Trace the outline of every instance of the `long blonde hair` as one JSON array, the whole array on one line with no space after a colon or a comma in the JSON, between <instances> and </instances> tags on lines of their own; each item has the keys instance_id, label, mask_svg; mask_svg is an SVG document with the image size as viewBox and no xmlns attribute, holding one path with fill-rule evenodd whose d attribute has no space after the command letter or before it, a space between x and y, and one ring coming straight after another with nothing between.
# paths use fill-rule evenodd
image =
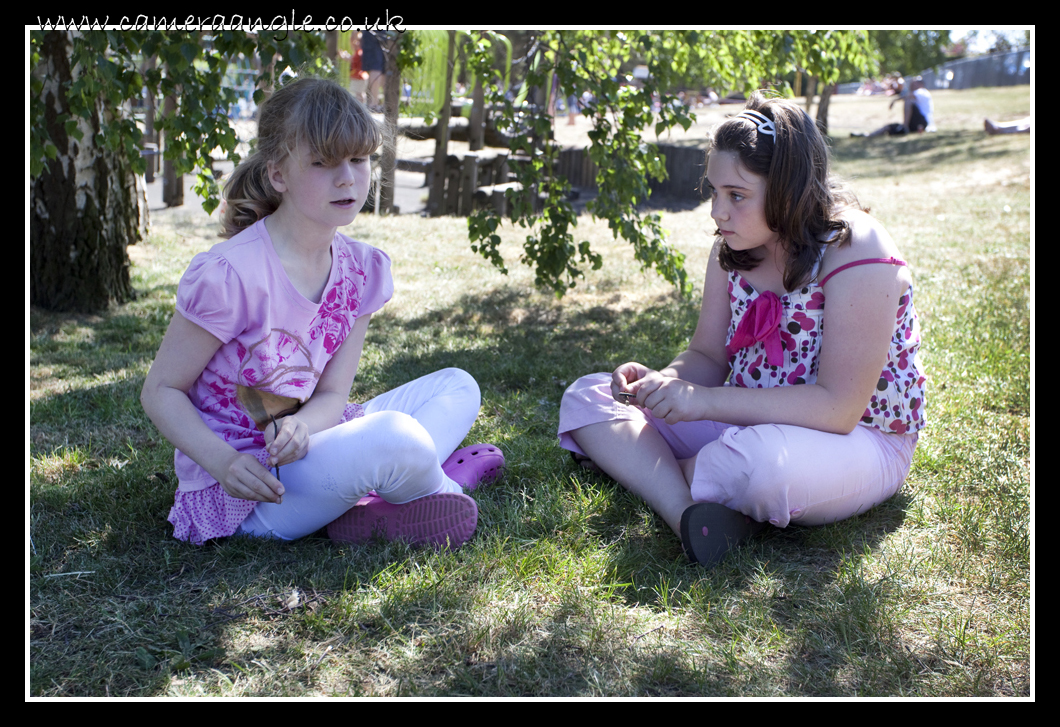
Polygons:
<instances>
[{"instance_id":1,"label":"long blonde hair","mask_svg":"<svg viewBox=\"0 0 1060 727\"><path fill-rule=\"evenodd\" d=\"M327 163L336 163L342 159L371 156L383 142L383 132L365 107L340 85L327 79L303 78L288 83L274 93L260 108L256 149L246 160L239 164L224 187L226 206L222 219L221 237L230 238L276 210L282 201L282 195L274 189L268 177L268 161L280 164L299 146L303 146Z\"/></svg>"}]
</instances>

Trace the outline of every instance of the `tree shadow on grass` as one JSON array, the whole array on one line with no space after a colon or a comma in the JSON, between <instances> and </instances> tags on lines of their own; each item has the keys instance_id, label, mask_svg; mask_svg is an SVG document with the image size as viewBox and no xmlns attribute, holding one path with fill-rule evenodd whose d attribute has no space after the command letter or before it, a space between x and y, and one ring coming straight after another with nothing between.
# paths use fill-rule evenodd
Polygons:
<instances>
[{"instance_id":1,"label":"tree shadow on grass","mask_svg":"<svg viewBox=\"0 0 1060 727\"><path fill-rule=\"evenodd\" d=\"M560 309L546 300L530 303L521 290L499 288L484 297L466 297L447 310L434 311L410 322L391 321L385 324L410 328L453 325L475 330L476 347L395 356L390 376L419 374L452 364L472 372L482 387L486 411L494 401L496 410L510 413L513 428L538 440L537 457L546 452L552 461L540 467L542 488L563 488L570 479L605 493L586 521L600 547L608 551L605 582L626 585L616 590L616 598L630 607L665 608L666 592L687 593L706 604L749 589L763 567L784 585L764 606L794 618L796 627L805 628L806 620L786 607L786 603L836 588L846 564L864 553L878 553L882 541L901 526L904 515L903 496L860 516L828 527L771 529L712 571L685 562L678 539L643 504L604 475L589 473L575 465L557 444L558 400L564 387L583 374L610 370L619 362L636 359L659 367L686 345L699 311L693 303L665 295L636 311L621 311L605 306ZM873 614L886 612L885 595L855 584L844 587L853 595L836 609L829 630L837 634L850 624L875 623ZM692 669L678 679L683 684L715 684L711 689L739 689L739 679L706 682ZM574 525L555 514L536 531L535 538L570 530ZM649 686L653 674L673 668L661 663L644 665L646 693L666 693L659 685ZM820 658L836 644L827 640L804 649ZM846 693L838 681L814 693ZM833 659L821 663L837 673L844 667ZM501 497L492 507L509 507ZM519 518L514 512L498 520ZM494 497L487 491L481 496L489 501ZM396 378L386 386L404 383Z\"/></svg>"},{"instance_id":2,"label":"tree shadow on grass","mask_svg":"<svg viewBox=\"0 0 1060 727\"><path fill-rule=\"evenodd\" d=\"M986 136L981 132L967 131L950 131L892 137L886 136L871 138L834 138L830 140L833 160L840 163L859 163L857 177L862 178L886 177L902 171L920 171L950 165L955 168L965 163L990 160L1013 156L1026 156L1026 146Z\"/></svg>"},{"instance_id":3,"label":"tree shadow on grass","mask_svg":"<svg viewBox=\"0 0 1060 727\"><path fill-rule=\"evenodd\" d=\"M605 303L589 306L566 307L545 296L527 296L527 290L504 284L484 295L464 296L446 309L432 311L406 321L382 312L373 322L375 342L392 352L380 379L389 389L406 382L409 371L422 375L450 365L464 368L477 379L484 393L526 389L531 378L538 382L556 378L570 382L586 373L613 369L616 364L639 357L651 364L674 354L688 342L699 309L696 301L682 300L669 293L662 294L638 311L621 310ZM414 351L409 350L414 333L421 340L430 338L419 333L427 329L460 332Z\"/></svg>"},{"instance_id":4,"label":"tree shadow on grass","mask_svg":"<svg viewBox=\"0 0 1060 727\"><path fill-rule=\"evenodd\" d=\"M37 452L57 446L76 447L93 443L105 450L122 447L128 438L142 445L154 436L154 429L143 413L139 403L139 394L145 372L158 349L172 313L171 305L160 303L140 306L133 312L127 307L97 315L56 314L31 308L30 345L31 369L31 396L30 415L31 447Z\"/></svg>"},{"instance_id":5,"label":"tree shadow on grass","mask_svg":"<svg viewBox=\"0 0 1060 727\"><path fill-rule=\"evenodd\" d=\"M95 315L60 313L30 308L30 358L31 370L45 375L31 377L31 389L54 387L62 391L69 388L61 379L93 378L99 380L124 370L145 367L153 359L173 315L172 301L177 285L162 285L140 293L139 301Z\"/></svg>"},{"instance_id":6,"label":"tree shadow on grass","mask_svg":"<svg viewBox=\"0 0 1060 727\"><path fill-rule=\"evenodd\" d=\"M901 524L902 497L888 505L841 524L764 539L709 571L655 553L630 559L632 570L610 569L599 583L586 583L549 604L544 630L534 622L505 621L506 629L492 634L494 646L489 658L471 656L455 668L447 684L460 693L500 696L597 696L602 685L611 685L609 696L744 696L775 693L779 685L787 685L786 695L847 696L854 694L890 694L913 685L915 674L888 639L891 590L887 580L864 576L860 554L879 549L879 540ZM658 619L608 621L599 614L608 610L607 601L589 601L583 593L614 587L613 600L633 609L626 614L654 612ZM765 644L777 629L791 642L775 652ZM634 537L628 550L659 548ZM695 636L674 637L675 627ZM742 618L743 613L761 612L760 618ZM679 613L679 626L671 618Z\"/></svg>"},{"instance_id":7,"label":"tree shadow on grass","mask_svg":"<svg viewBox=\"0 0 1060 727\"><path fill-rule=\"evenodd\" d=\"M882 538L900 526L904 508L898 499L859 517L832 526L771 532L711 571L685 562L675 537L645 506L601 474L586 476L557 445L558 402L564 388L578 377L632 359L661 367L688 343L698 312L698 304L665 293L630 311L609 303L565 305L504 285L483 296L464 296L451 305L407 320L381 313L373 323L370 344L378 348L379 363L363 367L358 387L380 393L442 367L457 366L473 374L482 387L484 407L476 431L506 432L511 476L476 493L484 524L496 523L508 532L483 532L466 547L468 562L475 565L477 548L518 549L502 543L554 540L556 549L604 550L603 582L615 585L614 598L627 606L665 612L675 604L709 621L711 604L754 597L782 623L825 635L800 647L819 667L813 674L838 675L844 666L836 648L852 628L869 640L887 595L870 581L847 574L860 553L877 551ZM249 607L224 594L259 592L271 597L292 585L342 592L368 582L408 558L432 560L432 554L415 555L384 542L350 550L312 537L294 544L230 538L201 548L171 541L165 516L175 483L152 479L152 473L172 450L160 441L144 460L120 469L117 462L62 478L32 505L36 533L48 531L34 573L99 569L101 582L76 593L58 579L40 584L41 597L58 600L69 597L109 613L117 596L158 612L148 622L141 620L132 641L118 633L81 645L108 666L109 689L132 694L158 693L167 684L167 667L205 673L232 664L227 635L255 627L237 614L248 612L265 623L276 605ZM544 641L536 651L506 650L507 665L524 675L503 688L482 686L482 693L590 693L593 680L592 637L571 632ZM699 667L686 653L664 646L634 652L630 694L747 694L747 673ZM51 394L53 412L41 420L61 428L63 408L85 419L94 411L97 425L113 425L116 414L101 406L103 398L134 399L132 380ZM120 315L86 323L106 345L120 350L142 337L160 336L165 323ZM833 589L847 596L825 615L802 616L798 604ZM837 675L815 687L801 665L791 670L814 693L845 693ZM567 661L561 681L532 685L538 668ZM599 489L585 504L571 499L570 477ZM55 351L41 352L39 360L55 366L65 351L84 343L55 341ZM439 606L412 598L409 618L422 623ZM58 673L57 661L35 668L34 682L40 690ZM476 607L473 588L445 607L468 613ZM537 635L530 621L504 639L514 645ZM752 587L765 571L779 586L761 595ZM465 661L467 680L484 675ZM154 344L138 342L135 355L143 356ZM81 635L96 628L89 618L77 629ZM39 650L56 644L41 631ZM573 602L556 612L574 614L581 607ZM82 695L104 691L85 681ZM284 618L314 621L309 615L283 614Z\"/></svg>"}]
</instances>

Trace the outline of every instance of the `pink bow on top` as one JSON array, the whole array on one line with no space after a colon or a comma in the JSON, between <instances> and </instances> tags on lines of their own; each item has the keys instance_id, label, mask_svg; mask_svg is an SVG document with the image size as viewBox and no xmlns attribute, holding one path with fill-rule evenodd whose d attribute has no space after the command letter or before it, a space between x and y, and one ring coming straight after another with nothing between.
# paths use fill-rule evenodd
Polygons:
<instances>
[{"instance_id":1,"label":"pink bow on top","mask_svg":"<svg viewBox=\"0 0 1060 727\"><path fill-rule=\"evenodd\" d=\"M780 334L780 326L783 308L779 297L771 291L764 291L752 302L743 316L726 348L731 357L740 349L762 342L764 346L768 365L779 366L783 361L783 351Z\"/></svg>"}]
</instances>

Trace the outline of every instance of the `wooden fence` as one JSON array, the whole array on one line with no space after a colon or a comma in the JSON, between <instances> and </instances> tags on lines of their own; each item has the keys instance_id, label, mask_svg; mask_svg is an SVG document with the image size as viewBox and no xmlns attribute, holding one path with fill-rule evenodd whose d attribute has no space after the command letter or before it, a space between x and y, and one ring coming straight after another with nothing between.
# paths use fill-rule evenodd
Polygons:
<instances>
[{"instance_id":1,"label":"wooden fence","mask_svg":"<svg viewBox=\"0 0 1060 727\"><path fill-rule=\"evenodd\" d=\"M503 201L503 190L510 186L509 159L507 153L469 152L461 156L451 155L446 157L442 198L439 203L441 215L467 216L477 206L485 205L491 199L496 206L495 195L499 193ZM432 187L435 170L430 168L427 172L427 188ZM506 207L498 208L498 214L505 214Z\"/></svg>"},{"instance_id":2,"label":"wooden fence","mask_svg":"<svg viewBox=\"0 0 1060 727\"><path fill-rule=\"evenodd\" d=\"M667 145L659 145L658 150L664 155L667 178L662 181L650 180L650 187L653 194L662 194L682 199L700 199L699 186L704 164L704 151L698 148ZM556 168L557 175L565 177L574 188L593 189L597 186L595 179L597 168L590 158L586 148L572 148L561 150Z\"/></svg>"},{"instance_id":3,"label":"wooden fence","mask_svg":"<svg viewBox=\"0 0 1060 727\"><path fill-rule=\"evenodd\" d=\"M510 165L524 161L523 157L509 157L504 153L485 152L449 155L446 160L444 189L440 214L466 216L475 208L492 204L501 216L508 214L504 191L510 188L518 189L519 185L511 180ZM702 200L699 188L704 162L704 151L698 148L666 145L660 145L659 149L666 159L667 178L662 181L650 180L651 193L682 199ZM595 190L597 169L585 148L571 148L560 151L554 171L556 175L566 178L574 189ZM431 185L434 170L427 164L427 187Z\"/></svg>"}]
</instances>

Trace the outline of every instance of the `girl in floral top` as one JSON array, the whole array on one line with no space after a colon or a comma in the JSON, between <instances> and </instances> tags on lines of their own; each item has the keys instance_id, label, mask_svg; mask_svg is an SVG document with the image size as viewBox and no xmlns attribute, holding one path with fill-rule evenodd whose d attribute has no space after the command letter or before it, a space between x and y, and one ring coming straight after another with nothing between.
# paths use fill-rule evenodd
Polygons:
<instances>
[{"instance_id":1,"label":"girl in floral top","mask_svg":"<svg viewBox=\"0 0 1060 727\"><path fill-rule=\"evenodd\" d=\"M717 238L708 263L700 318L688 348L659 372L637 362L624 363L612 373L584 376L565 392L560 411L560 440L586 466L597 466L647 502L681 538L689 558L709 565L768 523L778 527L825 524L856 515L893 496L908 473L919 430L924 426L924 378L917 361L920 338L910 273L890 236L829 175L828 149L813 120L792 102L753 95L742 113L718 126L709 145L704 184L710 194Z\"/></svg>"},{"instance_id":2,"label":"girl in floral top","mask_svg":"<svg viewBox=\"0 0 1060 727\"><path fill-rule=\"evenodd\" d=\"M347 402L371 317L393 294L390 259L384 252L337 232L352 222L368 197L371 156L383 139L372 117L345 89L327 80L303 79L282 87L262 106L256 152L237 168L225 189L224 242L195 257L178 286L176 312L149 373L140 398L149 417L174 446L179 487L169 517L176 538L196 543L238 533L294 540L325 527L333 539L362 543L376 535L441 546L458 546L471 536L477 526L477 506L463 491L498 476L504 458L494 446L478 445L456 450L476 418L481 398L473 377L457 369L438 371L360 405Z\"/></svg>"}]
</instances>

